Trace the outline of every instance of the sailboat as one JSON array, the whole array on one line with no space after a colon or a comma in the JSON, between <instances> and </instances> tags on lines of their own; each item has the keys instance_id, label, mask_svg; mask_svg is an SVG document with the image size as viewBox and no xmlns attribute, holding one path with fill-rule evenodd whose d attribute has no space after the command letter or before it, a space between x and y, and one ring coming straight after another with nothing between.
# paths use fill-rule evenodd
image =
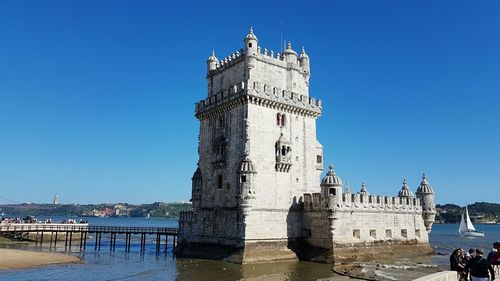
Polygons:
<instances>
[{"instance_id":1,"label":"sailboat","mask_svg":"<svg viewBox=\"0 0 500 281\"><path fill-rule=\"evenodd\" d=\"M469 215L467 206L466 206L463 212L461 217L461 221L459 229L459 232L461 236L467 238L483 237L486 235L482 232L478 231L477 232L471 221Z\"/></svg>"}]
</instances>

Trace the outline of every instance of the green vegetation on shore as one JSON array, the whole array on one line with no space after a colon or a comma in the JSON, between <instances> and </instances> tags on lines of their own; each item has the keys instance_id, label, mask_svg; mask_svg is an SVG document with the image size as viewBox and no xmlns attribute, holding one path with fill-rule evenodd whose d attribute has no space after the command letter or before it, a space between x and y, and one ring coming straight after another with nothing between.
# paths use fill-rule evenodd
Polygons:
<instances>
[{"instance_id":1,"label":"green vegetation on shore","mask_svg":"<svg viewBox=\"0 0 500 281\"><path fill-rule=\"evenodd\" d=\"M500 204L495 203L477 202L468 206L469 213L471 220L475 223L500 223ZM449 204L439 205L439 203L436 207L438 213L436 216L436 222L443 223L460 223L461 217L462 212L464 207L453 204Z\"/></svg>"},{"instance_id":2,"label":"green vegetation on shore","mask_svg":"<svg viewBox=\"0 0 500 281\"><path fill-rule=\"evenodd\" d=\"M152 217L175 218L179 216L180 211L191 209L191 204L180 202L172 203L154 202L156 203L135 205L126 203L110 204L88 204L84 205L76 204L18 204L0 205L0 213L3 212L7 217L42 216L118 216L145 217L149 215Z\"/></svg>"},{"instance_id":3,"label":"green vegetation on shore","mask_svg":"<svg viewBox=\"0 0 500 281\"><path fill-rule=\"evenodd\" d=\"M168 203L156 202L149 204L141 204L137 205L125 203L109 204L88 204L84 205L76 204L18 204L0 205L0 212L4 212L8 216L91 216L95 215L106 216L118 216L145 217L149 215L152 217L177 218L180 211L191 210L191 204L182 202ZM500 204L495 203L477 202L468 206L471 218L474 223L500 223ZM453 204L437 204L437 209L436 222L443 223L459 223L461 218L463 207Z\"/></svg>"}]
</instances>

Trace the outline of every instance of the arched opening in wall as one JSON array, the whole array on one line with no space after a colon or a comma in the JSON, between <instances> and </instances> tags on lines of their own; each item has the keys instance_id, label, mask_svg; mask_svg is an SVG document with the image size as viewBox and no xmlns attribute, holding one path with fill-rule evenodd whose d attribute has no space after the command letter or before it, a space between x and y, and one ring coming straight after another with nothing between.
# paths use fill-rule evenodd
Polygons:
<instances>
[{"instance_id":1,"label":"arched opening in wall","mask_svg":"<svg viewBox=\"0 0 500 281\"><path fill-rule=\"evenodd\" d=\"M245 183L247 181L246 176L247 175L242 175L240 179L242 183Z\"/></svg>"},{"instance_id":2,"label":"arched opening in wall","mask_svg":"<svg viewBox=\"0 0 500 281\"><path fill-rule=\"evenodd\" d=\"M285 146L282 146L281 153L282 156L285 156L286 155L286 151L287 151Z\"/></svg>"},{"instance_id":3,"label":"arched opening in wall","mask_svg":"<svg viewBox=\"0 0 500 281\"><path fill-rule=\"evenodd\" d=\"M329 190L329 194L332 195L336 195L336 191L335 188L330 188Z\"/></svg>"},{"instance_id":4,"label":"arched opening in wall","mask_svg":"<svg viewBox=\"0 0 500 281\"><path fill-rule=\"evenodd\" d=\"M286 126L286 116L284 113L281 117L281 125L282 127Z\"/></svg>"},{"instance_id":5,"label":"arched opening in wall","mask_svg":"<svg viewBox=\"0 0 500 281\"><path fill-rule=\"evenodd\" d=\"M281 114L279 113L277 113L276 118L276 123L279 127L281 123Z\"/></svg>"},{"instance_id":6,"label":"arched opening in wall","mask_svg":"<svg viewBox=\"0 0 500 281\"><path fill-rule=\"evenodd\" d=\"M252 48L252 43L249 43L248 46L250 48Z\"/></svg>"},{"instance_id":7,"label":"arched opening in wall","mask_svg":"<svg viewBox=\"0 0 500 281\"><path fill-rule=\"evenodd\" d=\"M221 174L220 173L217 177L217 187L218 189L222 189L223 185L223 178Z\"/></svg>"}]
</instances>

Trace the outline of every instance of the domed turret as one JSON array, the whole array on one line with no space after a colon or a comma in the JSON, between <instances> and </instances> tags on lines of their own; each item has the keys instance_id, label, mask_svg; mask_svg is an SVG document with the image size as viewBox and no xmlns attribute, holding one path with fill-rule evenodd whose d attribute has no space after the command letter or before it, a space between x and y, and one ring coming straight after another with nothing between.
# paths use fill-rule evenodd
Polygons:
<instances>
[{"instance_id":1,"label":"domed turret","mask_svg":"<svg viewBox=\"0 0 500 281\"><path fill-rule=\"evenodd\" d=\"M300 65L304 74L309 75L310 73L310 62L309 57L305 51L304 47L302 47L302 51L299 59L300 63Z\"/></svg>"},{"instance_id":2,"label":"domed turret","mask_svg":"<svg viewBox=\"0 0 500 281\"><path fill-rule=\"evenodd\" d=\"M252 162L249 158L247 154L244 159L242 161L239 168L239 173L242 174L246 174L255 173L254 167Z\"/></svg>"},{"instance_id":3,"label":"domed turret","mask_svg":"<svg viewBox=\"0 0 500 281\"><path fill-rule=\"evenodd\" d=\"M369 195L368 191L367 190L365 182L363 182L362 185L361 189L359 193L359 194L364 195Z\"/></svg>"},{"instance_id":4,"label":"domed turret","mask_svg":"<svg viewBox=\"0 0 500 281\"><path fill-rule=\"evenodd\" d=\"M194 173L192 179L192 195L191 202L193 203L193 207L197 207L199 206L201 201L202 187L203 178L202 176L201 169L198 167Z\"/></svg>"},{"instance_id":5,"label":"domed turret","mask_svg":"<svg viewBox=\"0 0 500 281\"><path fill-rule=\"evenodd\" d=\"M258 40L254 33L253 32L253 27L250 27L249 33L246 36L244 40L245 46L244 48L246 57L247 56L251 56L256 54L257 53L258 45Z\"/></svg>"},{"instance_id":6,"label":"domed turret","mask_svg":"<svg viewBox=\"0 0 500 281\"><path fill-rule=\"evenodd\" d=\"M337 176L333 169L333 164L329 164L329 169L325 176L323 178L321 182L321 186L322 194L324 198L328 198L330 196L339 196L339 199L342 192L342 183L341 179Z\"/></svg>"},{"instance_id":7,"label":"domed turret","mask_svg":"<svg viewBox=\"0 0 500 281\"><path fill-rule=\"evenodd\" d=\"M291 42L289 41L286 49L283 53L284 59L287 63L297 63L297 59L298 57L296 52L292 49Z\"/></svg>"},{"instance_id":8,"label":"domed turret","mask_svg":"<svg viewBox=\"0 0 500 281\"><path fill-rule=\"evenodd\" d=\"M426 176L425 172L422 177L422 179L420 185L417 190L417 193L434 193L432 188L429 184L426 177Z\"/></svg>"},{"instance_id":9,"label":"domed turret","mask_svg":"<svg viewBox=\"0 0 500 281\"><path fill-rule=\"evenodd\" d=\"M420 201L422 208L422 215L427 231L431 232L430 231L434 222L435 217L436 213L435 204L435 196L432 188L428 182L425 174L423 174L421 183L416 192L416 197L420 199Z\"/></svg>"},{"instance_id":10,"label":"domed turret","mask_svg":"<svg viewBox=\"0 0 500 281\"><path fill-rule=\"evenodd\" d=\"M214 50L213 50L210 56L207 61L207 71L215 70L217 68L217 64L219 63L218 59L216 58Z\"/></svg>"},{"instance_id":11,"label":"domed turret","mask_svg":"<svg viewBox=\"0 0 500 281\"><path fill-rule=\"evenodd\" d=\"M333 186L342 186L342 182L341 180L336 174L333 169L333 164L329 164L329 169L327 173L322 180L321 185L324 186L332 187Z\"/></svg>"},{"instance_id":12,"label":"domed turret","mask_svg":"<svg viewBox=\"0 0 500 281\"><path fill-rule=\"evenodd\" d=\"M411 198L413 198L413 194L409 188L406 179L403 180L403 185L401 189L398 194L398 197Z\"/></svg>"}]
</instances>

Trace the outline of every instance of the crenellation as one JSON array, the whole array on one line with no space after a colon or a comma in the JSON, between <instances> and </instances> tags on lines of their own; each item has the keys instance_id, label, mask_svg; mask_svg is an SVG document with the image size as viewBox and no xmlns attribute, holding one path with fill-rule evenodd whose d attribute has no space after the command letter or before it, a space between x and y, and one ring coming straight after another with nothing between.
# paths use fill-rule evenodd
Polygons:
<instances>
[{"instance_id":1,"label":"crenellation","mask_svg":"<svg viewBox=\"0 0 500 281\"><path fill-rule=\"evenodd\" d=\"M316 138L316 119L322 114L322 100L309 96L310 65L308 56L303 47L299 57L288 42L287 49L280 53L260 47L252 28L244 39L244 48L218 60L213 51L207 62L207 72L208 96L195 104L195 115L200 122L199 139L199 162L192 179L192 211L179 213L179 252L198 244L216 245L212 248L230 248L233 253L224 255L229 260L237 262L266 261L270 256L259 256L271 240L273 245L281 245L274 259L295 258L300 255L289 243L302 243L300 248L317 247L327 255L315 260L335 261L341 258L340 251L354 247L382 247L386 245L428 245L428 237L435 215L434 194L424 175L415 195L409 190L406 179L398 196L385 196L368 193L364 182L359 193L351 193L349 184L345 187L330 165L326 175L320 180L323 169L323 147Z\"/></svg>"}]
</instances>

